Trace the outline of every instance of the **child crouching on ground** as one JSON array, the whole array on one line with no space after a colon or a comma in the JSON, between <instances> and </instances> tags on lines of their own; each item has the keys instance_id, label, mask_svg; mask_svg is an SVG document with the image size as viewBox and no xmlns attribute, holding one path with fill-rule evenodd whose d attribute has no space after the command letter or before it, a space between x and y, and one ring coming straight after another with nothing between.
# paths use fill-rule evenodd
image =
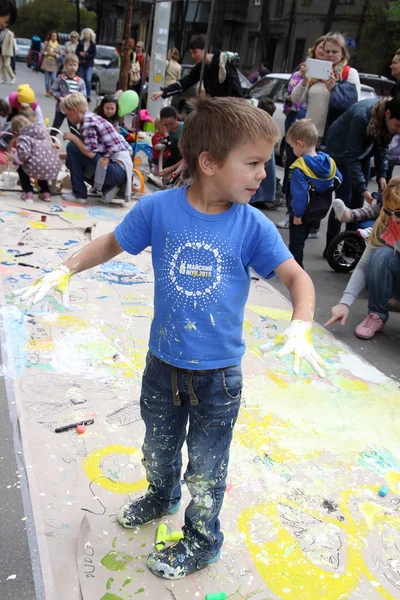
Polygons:
<instances>
[{"instance_id":1,"label":"child crouching on ground","mask_svg":"<svg viewBox=\"0 0 400 600\"><path fill-rule=\"evenodd\" d=\"M161 122L161 118L157 117L154 122L155 133L152 137L152 152L151 171L154 175L158 175L163 168L163 160L169 158L170 154L168 148L168 138L167 131L165 127ZM161 166L160 163L160 155L163 150L161 161Z\"/></svg>"},{"instance_id":2,"label":"child crouching on ground","mask_svg":"<svg viewBox=\"0 0 400 600\"><path fill-rule=\"evenodd\" d=\"M231 440L241 401L242 381L241 361L246 348L242 336L245 305L250 287L251 267L266 280L277 274L289 290L293 305L292 323L276 343L284 344L279 356L294 353L294 369L297 374L303 357L322 375L323 362L313 350L311 330L314 307L314 289L311 279L295 262L274 225L259 211L248 204L265 175L264 165L270 158L280 133L271 116L238 98L208 98L197 102L182 131L180 149L194 184L155 193L140 200L114 231L93 241L56 269L28 287L13 294L30 303L37 303L53 288L68 296L68 283L71 275L108 261L124 251L136 255L151 245L155 285L154 312L141 394L141 413L146 429L143 447L143 461L149 486L146 495L123 504L117 516L123 527L133 528L179 511L181 498L182 445L187 440L189 459L184 478L192 500L186 509L183 538L174 545L149 555L147 565L155 575L169 579L179 579L206 567L218 559L224 538L219 519L225 492Z\"/></svg>"},{"instance_id":3,"label":"child crouching on ground","mask_svg":"<svg viewBox=\"0 0 400 600\"><path fill-rule=\"evenodd\" d=\"M286 134L286 141L292 148L297 159L290 167L290 191L291 197L289 231L289 248L298 264L303 268L304 245L311 231L319 228L321 220L327 215L332 202L333 191L341 184L342 176L333 159L328 155L320 151L316 152L316 146L318 139L318 132L316 127L310 119L300 119L289 128Z\"/></svg>"},{"instance_id":4,"label":"child crouching on ground","mask_svg":"<svg viewBox=\"0 0 400 600\"><path fill-rule=\"evenodd\" d=\"M16 147L13 152L13 159L18 166L18 174L23 192L21 198L27 202L33 202L33 188L31 182L31 178L38 179L38 183L40 191L39 198L45 201L50 201L51 197L49 189L48 181L56 179L61 167L60 160L57 152L52 146L52 142L45 128L37 122L32 122L26 117L22 115L18 115L13 118L11 124L11 130L16 140Z\"/></svg>"}]
</instances>

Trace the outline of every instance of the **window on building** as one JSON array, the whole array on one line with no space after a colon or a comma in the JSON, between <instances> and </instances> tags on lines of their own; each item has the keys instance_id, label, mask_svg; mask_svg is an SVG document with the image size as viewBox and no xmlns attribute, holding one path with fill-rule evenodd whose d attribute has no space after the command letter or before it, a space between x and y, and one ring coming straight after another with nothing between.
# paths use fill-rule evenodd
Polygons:
<instances>
[{"instance_id":1,"label":"window on building","mask_svg":"<svg viewBox=\"0 0 400 600\"><path fill-rule=\"evenodd\" d=\"M247 52L246 63L247 65L254 66L256 63L257 54L258 46L258 40L259 40L258 36L249 36Z\"/></svg>"},{"instance_id":2,"label":"window on building","mask_svg":"<svg viewBox=\"0 0 400 600\"><path fill-rule=\"evenodd\" d=\"M274 14L275 18L282 18L284 11L284 7L285 3L284 0L276 0L275 8L275 12Z\"/></svg>"},{"instance_id":3,"label":"window on building","mask_svg":"<svg viewBox=\"0 0 400 600\"><path fill-rule=\"evenodd\" d=\"M295 41L294 51L293 55L292 64L292 71L294 71L297 66L304 60L305 54L305 39L303 38L297 38Z\"/></svg>"},{"instance_id":4,"label":"window on building","mask_svg":"<svg viewBox=\"0 0 400 600\"><path fill-rule=\"evenodd\" d=\"M254 0L254 6L261 6L262 2L262 0Z\"/></svg>"}]
</instances>

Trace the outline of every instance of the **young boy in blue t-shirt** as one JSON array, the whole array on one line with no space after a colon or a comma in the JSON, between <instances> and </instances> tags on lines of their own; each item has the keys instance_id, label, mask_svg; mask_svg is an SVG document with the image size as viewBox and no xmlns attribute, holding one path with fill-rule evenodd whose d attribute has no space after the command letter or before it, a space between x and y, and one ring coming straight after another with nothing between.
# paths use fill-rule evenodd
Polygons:
<instances>
[{"instance_id":1,"label":"young boy in blue t-shirt","mask_svg":"<svg viewBox=\"0 0 400 600\"><path fill-rule=\"evenodd\" d=\"M276 273L290 291L293 307L292 323L276 343L284 344L278 355L294 354L294 371L298 373L301 359L305 358L322 377L325 365L312 348L311 330L314 307L314 288L310 278L293 259L273 224L260 212L248 204L265 175L264 165L270 159L279 131L270 116L240 99L215 98L199 100L185 124L179 143L193 185L154 193L141 199L113 232L93 241L56 269L27 288L16 292L24 302L39 302L52 288L63 293L63 299L68 302L68 283L71 275L105 262L124 251L136 255L151 245L155 277L154 312L141 394L141 413L146 429L143 447L143 461L149 485L146 495L122 505L117 518L124 527L133 528L179 510L181 494L182 445L187 441L189 460L184 477L192 499L185 512L184 537L174 545L149 555L147 565L154 574L170 579L184 577L218 560L223 540L219 518L225 492L230 444L241 401L242 381L241 362L245 349L242 333L245 306L250 286L250 268L267 280Z\"/></svg>"}]
</instances>

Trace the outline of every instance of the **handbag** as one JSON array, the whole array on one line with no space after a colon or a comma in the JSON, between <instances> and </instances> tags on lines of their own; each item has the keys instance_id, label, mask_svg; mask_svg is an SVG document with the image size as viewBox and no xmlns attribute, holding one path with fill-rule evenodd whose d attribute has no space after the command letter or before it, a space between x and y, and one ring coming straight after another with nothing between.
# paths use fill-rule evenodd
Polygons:
<instances>
[{"instance_id":1,"label":"handbag","mask_svg":"<svg viewBox=\"0 0 400 600\"><path fill-rule=\"evenodd\" d=\"M141 78L141 69L139 61L137 60L137 56L135 52L130 66L129 77L129 81L130 85L136 85L140 82Z\"/></svg>"}]
</instances>

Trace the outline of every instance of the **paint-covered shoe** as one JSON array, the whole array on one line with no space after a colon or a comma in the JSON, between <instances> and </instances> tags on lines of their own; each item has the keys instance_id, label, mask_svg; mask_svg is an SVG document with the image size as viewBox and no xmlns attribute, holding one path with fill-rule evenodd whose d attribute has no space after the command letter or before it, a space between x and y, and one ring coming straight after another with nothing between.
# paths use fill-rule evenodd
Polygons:
<instances>
[{"instance_id":1,"label":"paint-covered shoe","mask_svg":"<svg viewBox=\"0 0 400 600\"><path fill-rule=\"evenodd\" d=\"M385 321L379 317L379 315L375 313L370 313L356 328L354 334L359 338L368 340L374 338L375 334L383 330L385 325Z\"/></svg>"},{"instance_id":2,"label":"paint-covered shoe","mask_svg":"<svg viewBox=\"0 0 400 600\"><path fill-rule=\"evenodd\" d=\"M21 199L28 203L32 203L34 202L33 197L33 193L31 192L23 192L21 195Z\"/></svg>"},{"instance_id":3,"label":"paint-covered shoe","mask_svg":"<svg viewBox=\"0 0 400 600\"><path fill-rule=\"evenodd\" d=\"M125 503L120 509L118 513L118 520L121 525L127 528L133 528L144 524L167 515L174 514L178 512L181 504L180 501L173 506L166 510L158 504L152 495L146 493L146 495L132 501Z\"/></svg>"},{"instance_id":4,"label":"paint-covered shoe","mask_svg":"<svg viewBox=\"0 0 400 600\"><path fill-rule=\"evenodd\" d=\"M220 556L220 552L210 558L205 559L201 557L198 548L196 548L187 540L184 538L174 545L159 551L155 551L148 556L147 565L150 571L157 576L167 579L181 579L210 565L217 561Z\"/></svg>"},{"instance_id":5,"label":"paint-covered shoe","mask_svg":"<svg viewBox=\"0 0 400 600\"><path fill-rule=\"evenodd\" d=\"M40 200L47 202L50 202L51 200L51 194L48 192L40 192L38 196Z\"/></svg>"}]
</instances>

